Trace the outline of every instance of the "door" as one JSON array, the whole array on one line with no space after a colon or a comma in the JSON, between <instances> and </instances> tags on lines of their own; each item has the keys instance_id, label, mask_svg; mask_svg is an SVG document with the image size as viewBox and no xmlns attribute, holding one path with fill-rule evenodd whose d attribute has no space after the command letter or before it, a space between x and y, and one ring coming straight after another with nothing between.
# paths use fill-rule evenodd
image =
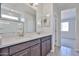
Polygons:
<instances>
[{"instance_id":1,"label":"door","mask_svg":"<svg viewBox=\"0 0 79 59\"><path fill-rule=\"evenodd\" d=\"M37 44L33 46L31 48L31 56L40 56L40 44Z\"/></svg>"},{"instance_id":2,"label":"door","mask_svg":"<svg viewBox=\"0 0 79 59\"><path fill-rule=\"evenodd\" d=\"M42 42L42 56L46 56L47 52L47 41L43 41L45 42Z\"/></svg>"}]
</instances>

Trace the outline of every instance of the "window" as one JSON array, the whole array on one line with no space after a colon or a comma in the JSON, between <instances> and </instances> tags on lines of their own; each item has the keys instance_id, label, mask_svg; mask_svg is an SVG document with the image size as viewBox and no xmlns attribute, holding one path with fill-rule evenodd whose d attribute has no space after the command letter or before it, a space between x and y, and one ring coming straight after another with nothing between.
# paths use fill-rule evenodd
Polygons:
<instances>
[{"instance_id":1,"label":"window","mask_svg":"<svg viewBox=\"0 0 79 59\"><path fill-rule=\"evenodd\" d=\"M61 31L67 31L68 33L69 29L69 22L62 22L61 25Z\"/></svg>"}]
</instances>

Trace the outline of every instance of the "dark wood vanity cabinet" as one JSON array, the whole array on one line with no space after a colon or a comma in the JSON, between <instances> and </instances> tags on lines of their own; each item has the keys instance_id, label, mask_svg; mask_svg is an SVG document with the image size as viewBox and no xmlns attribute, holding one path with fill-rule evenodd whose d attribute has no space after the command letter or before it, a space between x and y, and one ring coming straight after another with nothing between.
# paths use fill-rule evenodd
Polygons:
<instances>
[{"instance_id":1,"label":"dark wood vanity cabinet","mask_svg":"<svg viewBox=\"0 0 79 59\"><path fill-rule=\"evenodd\" d=\"M19 56L27 56L40 55L40 39L35 39L37 40L34 40L22 43L22 44L15 45L10 47L10 55ZM35 53L36 52L38 53Z\"/></svg>"},{"instance_id":2,"label":"dark wood vanity cabinet","mask_svg":"<svg viewBox=\"0 0 79 59\"><path fill-rule=\"evenodd\" d=\"M37 44L33 46L25 49L14 54L11 56L40 56L40 44Z\"/></svg>"},{"instance_id":3,"label":"dark wood vanity cabinet","mask_svg":"<svg viewBox=\"0 0 79 59\"><path fill-rule=\"evenodd\" d=\"M46 55L50 52L51 48L51 35L48 36L44 37L43 37L29 41L22 43L21 43L14 45L3 48L0 48L0 56L45 56Z\"/></svg>"}]
</instances>

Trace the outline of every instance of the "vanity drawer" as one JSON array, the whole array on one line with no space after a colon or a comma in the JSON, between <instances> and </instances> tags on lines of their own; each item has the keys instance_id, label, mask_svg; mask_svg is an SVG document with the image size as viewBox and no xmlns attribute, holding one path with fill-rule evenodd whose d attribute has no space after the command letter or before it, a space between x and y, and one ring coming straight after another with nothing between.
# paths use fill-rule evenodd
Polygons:
<instances>
[{"instance_id":1,"label":"vanity drawer","mask_svg":"<svg viewBox=\"0 0 79 59\"><path fill-rule=\"evenodd\" d=\"M29 42L25 42L27 43L24 43L13 46L10 47L10 55L14 54L15 53L24 49L30 46L31 43Z\"/></svg>"},{"instance_id":2,"label":"vanity drawer","mask_svg":"<svg viewBox=\"0 0 79 59\"><path fill-rule=\"evenodd\" d=\"M30 56L31 55L30 52L31 54L30 48L23 50L11 56Z\"/></svg>"}]
</instances>

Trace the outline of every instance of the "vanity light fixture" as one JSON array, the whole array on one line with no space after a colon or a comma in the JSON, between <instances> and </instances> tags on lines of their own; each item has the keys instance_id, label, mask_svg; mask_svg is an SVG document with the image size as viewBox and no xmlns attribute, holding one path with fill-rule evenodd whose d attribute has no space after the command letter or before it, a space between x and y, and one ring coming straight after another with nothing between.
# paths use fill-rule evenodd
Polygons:
<instances>
[{"instance_id":1,"label":"vanity light fixture","mask_svg":"<svg viewBox=\"0 0 79 59\"><path fill-rule=\"evenodd\" d=\"M1 17L6 18L17 20L19 19L16 17L4 14L2 14Z\"/></svg>"}]
</instances>

